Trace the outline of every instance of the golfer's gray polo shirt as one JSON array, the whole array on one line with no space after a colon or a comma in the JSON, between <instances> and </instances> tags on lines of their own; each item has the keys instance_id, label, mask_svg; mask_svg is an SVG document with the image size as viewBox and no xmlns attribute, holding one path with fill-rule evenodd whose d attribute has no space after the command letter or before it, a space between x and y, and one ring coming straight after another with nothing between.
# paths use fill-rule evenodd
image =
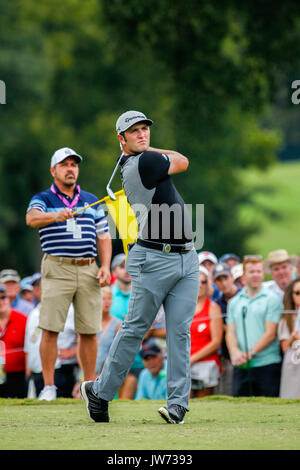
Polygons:
<instances>
[{"instance_id":1,"label":"golfer's gray polo shirt","mask_svg":"<svg viewBox=\"0 0 300 470\"><path fill-rule=\"evenodd\" d=\"M122 168L121 171L122 182L128 201L132 208L136 216L138 225L138 238L158 242L176 244L181 244L189 242L193 240L192 225L190 216L185 207L184 202L176 189L168 172L170 164L170 160L168 156L154 151L146 151L137 155L123 156L120 163Z\"/></svg>"}]
</instances>

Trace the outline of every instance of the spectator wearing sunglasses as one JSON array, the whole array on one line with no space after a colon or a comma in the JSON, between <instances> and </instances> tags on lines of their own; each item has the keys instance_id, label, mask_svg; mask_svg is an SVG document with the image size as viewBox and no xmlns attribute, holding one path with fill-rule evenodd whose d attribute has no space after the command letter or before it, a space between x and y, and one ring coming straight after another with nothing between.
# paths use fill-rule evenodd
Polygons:
<instances>
[{"instance_id":1,"label":"spectator wearing sunglasses","mask_svg":"<svg viewBox=\"0 0 300 470\"><path fill-rule=\"evenodd\" d=\"M191 326L191 397L201 398L208 395L212 395L219 381L221 370L221 365L218 351L221 346L224 329L221 311L220 307L209 298L209 272L205 267L200 265L199 269L200 273L200 283L196 311Z\"/></svg>"},{"instance_id":2,"label":"spectator wearing sunglasses","mask_svg":"<svg viewBox=\"0 0 300 470\"><path fill-rule=\"evenodd\" d=\"M285 292L283 301L284 309L279 325L278 332L278 336L283 354L284 354L281 373L280 394L280 398L300 398L300 277L298 277L290 283Z\"/></svg>"},{"instance_id":3,"label":"spectator wearing sunglasses","mask_svg":"<svg viewBox=\"0 0 300 470\"><path fill-rule=\"evenodd\" d=\"M4 285L0 285L0 397L5 398L26 398L25 361L24 344L26 323L27 317L23 314L13 309L11 306L7 291Z\"/></svg>"}]
</instances>

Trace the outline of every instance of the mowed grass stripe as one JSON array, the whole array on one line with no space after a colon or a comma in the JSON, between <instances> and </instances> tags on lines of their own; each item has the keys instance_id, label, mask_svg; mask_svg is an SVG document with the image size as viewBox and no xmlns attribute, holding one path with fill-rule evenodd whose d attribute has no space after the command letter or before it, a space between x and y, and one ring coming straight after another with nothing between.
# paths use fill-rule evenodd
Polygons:
<instances>
[{"instance_id":1,"label":"mowed grass stripe","mask_svg":"<svg viewBox=\"0 0 300 470\"><path fill-rule=\"evenodd\" d=\"M298 450L300 446L300 400L286 400L261 398L235 399L228 397L210 397L200 400L194 399L190 401L190 412L186 414L185 425L168 425L158 416L157 409L165 402L142 400L138 401L114 400L110 405L111 423L94 423L88 416L83 402L79 400L59 400L50 403L33 400L0 400L0 449L6 450L189 450Z\"/></svg>"}]
</instances>

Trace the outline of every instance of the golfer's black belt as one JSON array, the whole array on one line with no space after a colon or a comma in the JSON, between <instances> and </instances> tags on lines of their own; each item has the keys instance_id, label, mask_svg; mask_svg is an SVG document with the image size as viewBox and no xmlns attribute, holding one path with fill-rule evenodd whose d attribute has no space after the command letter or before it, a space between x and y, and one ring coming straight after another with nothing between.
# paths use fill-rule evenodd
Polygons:
<instances>
[{"instance_id":1,"label":"golfer's black belt","mask_svg":"<svg viewBox=\"0 0 300 470\"><path fill-rule=\"evenodd\" d=\"M163 243L148 241L140 239L139 240L138 238L137 243L138 244L145 247L150 248L161 251L166 253L173 252L182 253L186 253L193 249L194 248L194 244L192 242L180 245Z\"/></svg>"}]
</instances>

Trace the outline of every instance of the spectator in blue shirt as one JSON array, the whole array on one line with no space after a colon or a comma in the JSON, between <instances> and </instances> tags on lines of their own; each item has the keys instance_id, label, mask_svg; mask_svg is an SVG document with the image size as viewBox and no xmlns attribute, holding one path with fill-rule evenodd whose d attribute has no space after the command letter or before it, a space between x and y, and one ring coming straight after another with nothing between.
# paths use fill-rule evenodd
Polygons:
<instances>
[{"instance_id":1,"label":"spectator in blue shirt","mask_svg":"<svg viewBox=\"0 0 300 470\"><path fill-rule=\"evenodd\" d=\"M168 398L167 397L166 368L166 361L163 356L162 352L157 343L152 337L143 344L141 352L145 367L139 377L138 383L138 387L135 399L144 399L159 400Z\"/></svg>"}]
</instances>

